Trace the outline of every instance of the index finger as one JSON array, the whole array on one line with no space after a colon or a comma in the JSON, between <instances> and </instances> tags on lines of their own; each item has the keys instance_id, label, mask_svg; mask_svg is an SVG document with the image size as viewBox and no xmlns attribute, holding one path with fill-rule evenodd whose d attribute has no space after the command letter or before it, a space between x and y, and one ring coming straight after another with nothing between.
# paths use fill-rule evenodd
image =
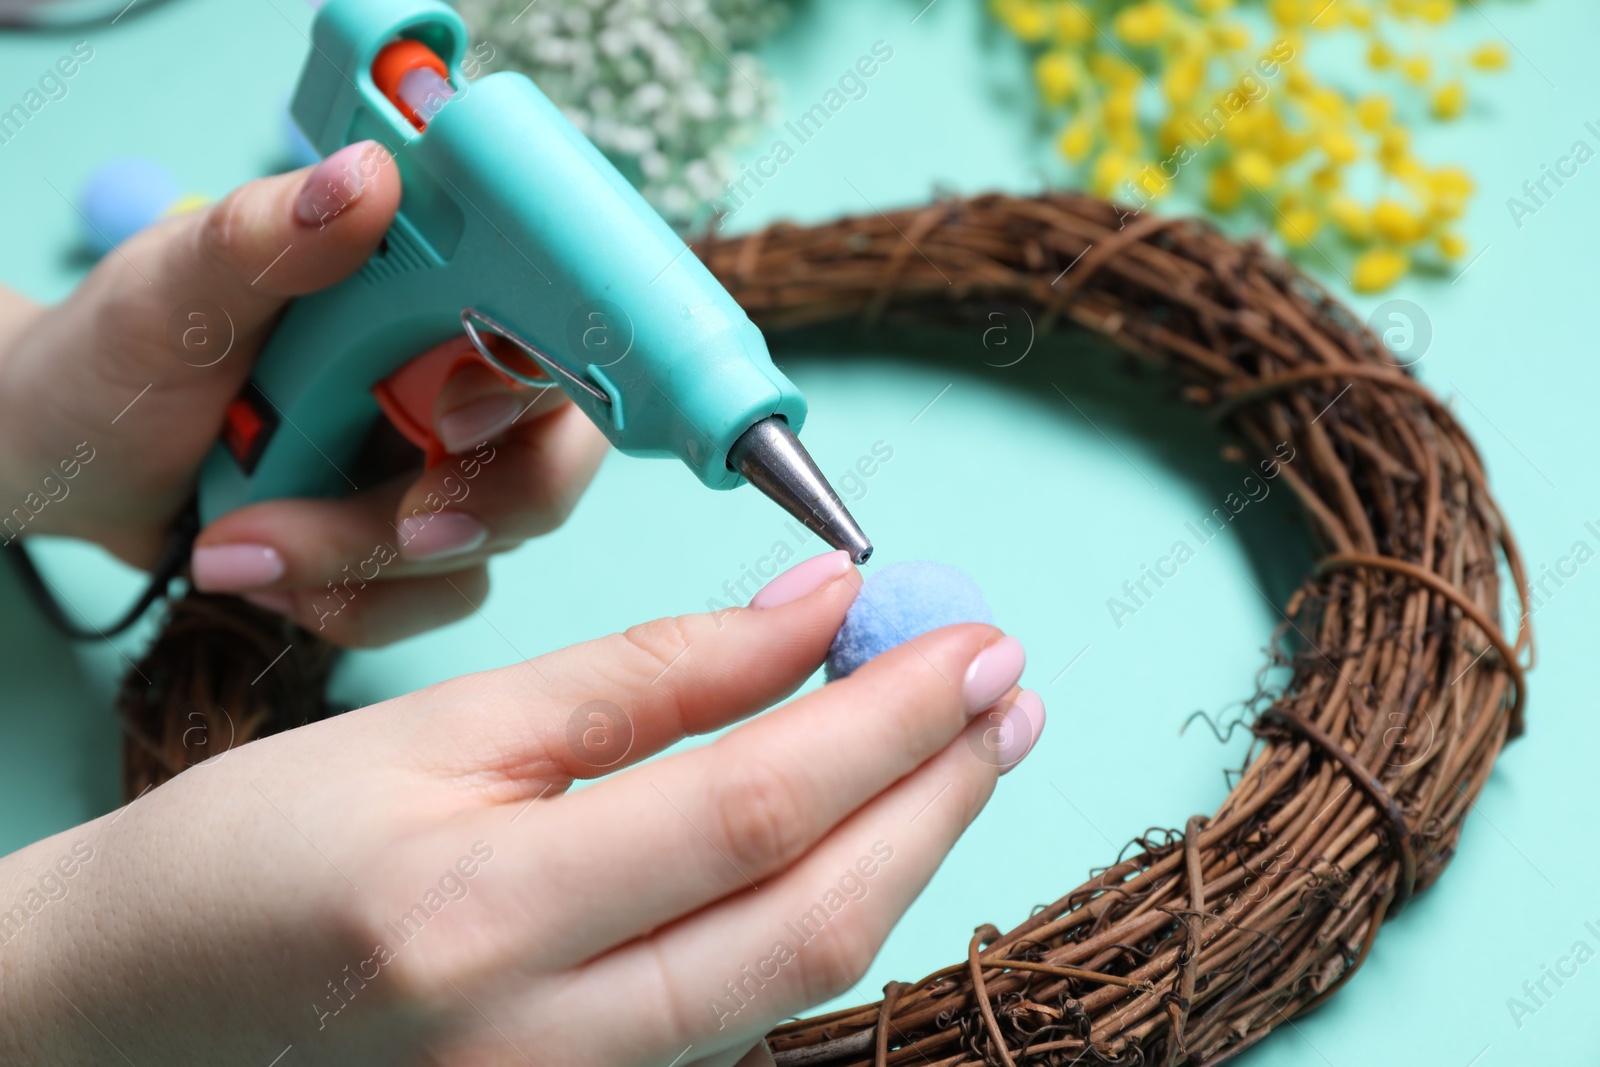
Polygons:
<instances>
[{"instance_id":1,"label":"index finger","mask_svg":"<svg viewBox=\"0 0 1600 1067\"><path fill-rule=\"evenodd\" d=\"M484 892L508 895L507 911L537 928L513 933L507 944L535 945L551 967L576 963L785 870L852 813L949 745L977 715L1008 693L1020 677L1025 662L1020 642L987 625L964 624L933 631L885 653L855 673L730 732L714 743L628 771L549 805L540 819L519 823ZM583 851L549 849L548 841L583 841ZM998 768L991 754L974 750L974 756ZM541 902L536 912L524 906L532 898Z\"/></svg>"}]
</instances>

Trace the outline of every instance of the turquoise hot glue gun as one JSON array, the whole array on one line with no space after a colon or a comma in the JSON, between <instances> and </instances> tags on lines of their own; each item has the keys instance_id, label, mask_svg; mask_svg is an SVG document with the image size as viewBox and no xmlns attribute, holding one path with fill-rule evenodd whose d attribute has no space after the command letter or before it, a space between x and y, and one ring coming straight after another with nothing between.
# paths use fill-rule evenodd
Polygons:
<instances>
[{"instance_id":1,"label":"turquoise hot glue gun","mask_svg":"<svg viewBox=\"0 0 1600 1067\"><path fill-rule=\"evenodd\" d=\"M329 0L315 18L312 48L292 102L294 120L323 155L367 138L387 146L403 182L402 205L382 246L355 276L331 289L294 301L261 355L251 384L230 409L222 440L204 466L198 499L203 523L255 500L347 493L349 472L381 409L372 391L426 350L463 335L498 371L531 387L563 389L619 450L634 455L679 457L710 488L727 489L749 480L833 546L864 562L872 546L796 438L807 409L800 392L773 364L761 332L684 243L527 77L506 71L468 82L460 66L468 35L456 11L439 0Z\"/></svg>"}]
</instances>

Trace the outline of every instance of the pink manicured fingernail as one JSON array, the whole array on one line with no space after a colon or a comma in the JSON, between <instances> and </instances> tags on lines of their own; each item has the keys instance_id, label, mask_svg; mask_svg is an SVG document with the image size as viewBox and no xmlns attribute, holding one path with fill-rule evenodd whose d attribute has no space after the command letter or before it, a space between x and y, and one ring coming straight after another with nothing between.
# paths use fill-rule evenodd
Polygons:
<instances>
[{"instance_id":1,"label":"pink manicured fingernail","mask_svg":"<svg viewBox=\"0 0 1600 1067\"><path fill-rule=\"evenodd\" d=\"M278 591L269 591L258 593L246 594L242 598L252 604L267 611L286 616L292 612L295 606L294 596L288 592Z\"/></svg>"},{"instance_id":2,"label":"pink manicured fingernail","mask_svg":"<svg viewBox=\"0 0 1600 1067\"><path fill-rule=\"evenodd\" d=\"M843 550L835 550L802 562L779 575L757 592L750 602L750 608L769 609L795 601L814 592L830 581L846 573L851 567L849 553Z\"/></svg>"},{"instance_id":3,"label":"pink manicured fingernail","mask_svg":"<svg viewBox=\"0 0 1600 1067\"><path fill-rule=\"evenodd\" d=\"M970 716L992 705L1012 689L1020 678L1025 664L1025 653L1020 641L1008 635L984 649L973 659L964 676L962 693L964 706Z\"/></svg>"},{"instance_id":4,"label":"pink manicured fingernail","mask_svg":"<svg viewBox=\"0 0 1600 1067\"><path fill-rule=\"evenodd\" d=\"M477 519L463 512L442 511L402 525L401 555L415 561L436 559L469 552L481 546L487 538L488 531Z\"/></svg>"},{"instance_id":5,"label":"pink manicured fingernail","mask_svg":"<svg viewBox=\"0 0 1600 1067\"><path fill-rule=\"evenodd\" d=\"M1046 718L1044 705L1039 695L1031 690L1023 690L1005 714L1000 747L996 754L1001 775L1007 773L1017 765L1030 753L1044 728Z\"/></svg>"},{"instance_id":6,"label":"pink manicured fingernail","mask_svg":"<svg viewBox=\"0 0 1600 1067\"><path fill-rule=\"evenodd\" d=\"M363 158L368 151L376 147L373 142L363 141L342 148L319 163L308 176L297 197L294 209L297 220L305 226L320 227L339 214L358 199L364 187L363 167L368 165Z\"/></svg>"},{"instance_id":7,"label":"pink manicured fingernail","mask_svg":"<svg viewBox=\"0 0 1600 1067\"><path fill-rule=\"evenodd\" d=\"M257 544L231 544L199 547L192 552L191 575L194 586L204 592L240 593L258 589L279 579L286 571L282 559L273 548Z\"/></svg>"},{"instance_id":8,"label":"pink manicured fingernail","mask_svg":"<svg viewBox=\"0 0 1600 1067\"><path fill-rule=\"evenodd\" d=\"M511 426L522 409L522 402L515 396L499 395L480 399L446 413L438 419L438 436L445 449L453 454L468 450L493 438Z\"/></svg>"}]
</instances>

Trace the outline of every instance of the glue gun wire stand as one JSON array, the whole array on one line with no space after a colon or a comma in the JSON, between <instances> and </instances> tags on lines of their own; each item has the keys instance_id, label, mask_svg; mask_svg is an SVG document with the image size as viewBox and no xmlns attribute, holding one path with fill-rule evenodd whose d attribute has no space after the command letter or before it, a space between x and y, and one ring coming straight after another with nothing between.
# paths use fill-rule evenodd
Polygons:
<instances>
[{"instance_id":1,"label":"glue gun wire stand","mask_svg":"<svg viewBox=\"0 0 1600 1067\"><path fill-rule=\"evenodd\" d=\"M764 494L802 522L832 548L846 550L855 564L864 564L874 548L781 415L772 416L755 423L738 438L729 453L729 465Z\"/></svg>"}]
</instances>

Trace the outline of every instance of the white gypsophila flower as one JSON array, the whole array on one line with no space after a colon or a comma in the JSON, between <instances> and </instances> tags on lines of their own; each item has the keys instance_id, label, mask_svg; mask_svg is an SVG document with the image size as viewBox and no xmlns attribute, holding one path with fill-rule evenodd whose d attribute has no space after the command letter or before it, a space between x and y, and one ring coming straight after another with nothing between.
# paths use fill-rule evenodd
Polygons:
<instances>
[{"instance_id":1,"label":"white gypsophila flower","mask_svg":"<svg viewBox=\"0 0 1600 1067\"><path fill-rule=\"evenodd\" d=\"M519 70L528 75L671 222L685 227L707 217L709 205L733 171L729 149L774 119L774 86L752 50L773 32L787 13L783 0L533 0L459 0L459 8L479 41L494 48L483 70Z\"/></svg>"}]
</instances>

